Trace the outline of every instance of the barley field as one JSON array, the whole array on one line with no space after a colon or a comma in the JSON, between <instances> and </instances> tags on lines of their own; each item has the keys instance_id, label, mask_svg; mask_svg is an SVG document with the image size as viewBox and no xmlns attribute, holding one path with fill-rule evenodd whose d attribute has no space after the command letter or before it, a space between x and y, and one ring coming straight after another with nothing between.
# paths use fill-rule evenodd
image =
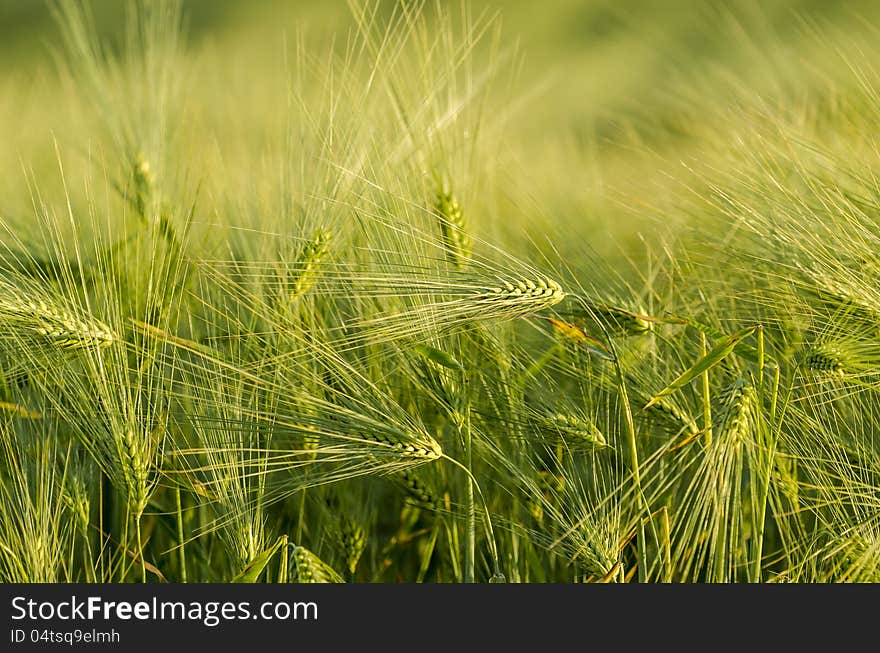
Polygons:
<instances>
[{"instance_id":1,"label":"barley field","mask_svg":"<svg viewBox=\"0 0 880 653\"><path fill-rule=\"evenodd\" d=\"M0 0L0 582L521 583L823 583L880 581L880 9L870 2L635 0L443 2L404 1Z\"/></svg>"}]
</instances>

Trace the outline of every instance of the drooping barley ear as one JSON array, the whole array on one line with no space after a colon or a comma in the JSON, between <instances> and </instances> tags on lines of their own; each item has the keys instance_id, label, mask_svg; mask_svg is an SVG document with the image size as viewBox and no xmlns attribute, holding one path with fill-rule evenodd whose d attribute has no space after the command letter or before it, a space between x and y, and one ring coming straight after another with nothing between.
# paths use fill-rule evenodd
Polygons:
<instances>
[{"instance_id":1,"label":"drooping barley ear","mask_svg":"<svg viewBox=\"0 0 880 653\"><path fill-rule=\"evenodd\" d=\"M443 243L448 260L459 269L464 268L471 254L473 242L466 230L466 225L463 212L447 181L443 181L438 189L434 207L434 211L439 223Z\"/></svg>"},{"instance_id":2,"label":"drooping barley ear","mask_svg":"<svg viewBox=\"0 0 880 653\"><path fill-rule=\"evenodd\" d=\"M0 328L7 333L11 332L40 341L48 343L60 349L71 350L107 347L118 340L116 334L104 323L60 303L51 304L45 299L38 296L28 297L25 290L12 285L0 283Z\"/></svg>"},{"instance_id":3,"label":"drooping barley ear","mask_svg":"<svg viewBox=\"0 0 880 653\"><path fill-rule=\"evenodd\" d=\"M435 439L425 432L407 432L400 428L393 427L383 430L366 430L357 434L356 439L361 439L365 441L381 445L383 453L406 459L422 462L427 462L439 459L443 454L441 446Z\"/></svg>"},{"instance_id":4,"label":"drooping barley ear","mask_svg":"<svg viewBox=\"0 0 880 653\"><path fill-rule=\"evenodd\" d=\"M568 445L576 448L585 446L590 447L603 448L608 446L607 441L604 435L593 422L574 414L552 413L543 418L540 423L547 429L556 432Z\"/></svg>"},{"instance_id":5,"label":"drooping barley ear","mask_svg":"<svg viewBox=\"0 0 880 653\"><path fill-rule=\"evenodd\" d=\"M615 568L619 566L619 553L621 549L620 534L603 518L597 515L587 514L582 517L579 523L579 528L571 530L566 537L566 546L569 550L572 560L576 560L586 573L595 580L606 578L610 579Z\"/></svg>"},{"instance_id":6,"label":"drooping barley ear","mask_svg":"<svg viewBox=\"0 0 880 653\"><path fill-rule=\"evenodd\" d=\"M420 479L417 473L413 470L403 470L394 476L406 494L406 501L411 504L417 507L432 511L436 511L440 510L442 503L434 491Z\"/></svg>"},{"instance_id":7,"label":"drooping barley ear","mask_svg":"<svg viewBox=\"0 0 880 653\"><path fill-rule=\"evenodd\" d=\"M291 545L293 549L289 564L292 568L289 575L291 582L298 583L344 583L342 577L333 569L312 552L303 546Z\"/></svg>"},{"instance_id":8,"label":"drooping barley ear","mask_svg":"<svg viewBox=\"0 0 880 653\"><path fill-rule=\"evenodd\" d=\"M340 526L339 535L339 543L347 569L353 575L364 551L367 543L366 532L359 524L350 518L344 517Z\"/></svg>"},{"instance_id":9,"label":"drooping barley ear","mask_svg":"<svg viewBox=\"0 0 880 653\"><path fill-rule=\"evenodd\" d=\"M554 306L564 299L565 295L558 283L549 279L538 278L537 280L526 279L513 282L505 282L500 286L478 293L476 298L488 317L493 316L511 318L519 317Z\"/></svg>"},{"instance_id":10,"label":"drooping barley ear","mask_svg":"<svg viewBox=\"0 0 880 653\"><path fill-rule=\"evenodd\" d=\"M847 308L847 312L858 315L863 319L875 324L880 324L880 309L876 304L866 299L864 293L858 291L858 280L848 281L846 276L833 274L813 266L806 266L800 263L794 265L810 280L806 283L817 295L822 300Z\"/></svg>"},{"instance_id":11,"label":"drooping barley ear","mask_svg":"<svg viewBox=\"0 0 880 653\"><path fill-rule=\"evenodd\" d=\"M330 255L330 245L332 238L332 232L323 228L319 228L310 240L303 245L297 255L294 269L291 275L289 299L293 301L305 295L314 285L318 278L321 264Z\"/></svg>"}]
</instances>

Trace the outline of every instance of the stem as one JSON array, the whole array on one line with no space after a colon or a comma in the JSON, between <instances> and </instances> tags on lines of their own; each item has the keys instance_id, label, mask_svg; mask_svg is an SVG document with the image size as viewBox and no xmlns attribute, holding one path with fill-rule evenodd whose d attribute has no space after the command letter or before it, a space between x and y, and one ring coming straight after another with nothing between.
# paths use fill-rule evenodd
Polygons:
<instances>
[{"instance_id":1,"label":"stem","mask_svg":"<svg viewBox=\"0 0 880 653\"><path fill-rule=\"evenodd\" d=\"M672 583L671 539L670 536L670 525L667 505L662 508L662 519L661 523L664 551L664 583Z\"/></svg>"},{"instance_id":2,"label":"stem","mask_svg":"<svg viewBox=\"0 0 880 653\"><path fill-rule=\"evenodd\" d=\"M757 334L758 340L758 356L759 374L758 379L759 403L757 431L759 436L758 447L760 459L764 464L760 480L758 513L756 521L756 532L755 551L751 576L752 582L760 583L761 579L764 535L770 482L775 455L776 443L772 421L776 410L776 396L778 389L778 366L775 379L773 396L771 400L771 421L769 430L764 417L764 386L763 382L764 352L764 346L763 327L759 325ZM767 450L762 449L766 443Z\"/></svg>"},{"instance_id":3,"label":"stem","mask_svg":"<svg viewBox=\"0 0 880 653\"><path fill-rule=\"evenodd\" d=\"M127 573L127 558L128 542L130 519L130 515L128 507L126 505L125 517L123 529L123 535L121 541L122 550L120 562L120 582L125 582L125 577Z\"/></svg>"},{"instance_id":4,"label":"stem","mask_svg":"<svg viewBox=\"0 0 880 653\"><path fill-rule=\"evenodd\" d=\"M497 544L486 499L478 483L466 466L446 454L442 454L442 458L464 471L470 478L483 506L484 520L491 553L493 560L493 569L495 577L503 577L500 568L500 561Z\"/></svg>"},{"instance_id":5,"label":"stem","mask_svg":"<svg viewBox=\"0 0 880 653\"><path fill-rule=\"evenodd\" d=\"M104 497L104 475L101 471L101 481L99 484L99 493L98 497L99 505L98 515L99 531L98 547L100 573L102 579L107 577L107 572L104 566L105 557L104 512L105 508Z\"/></svg>"},{"instance_id":6,"label":"stem","mask_svg":"<svg viewBox=\"0 0 880 653\"><path fill-rule=\"evenodd\" d=\"M304 519L306 496L306 492L307 488L302 488L301 495L295 541L298 542L302 542L302 536L304 525Z\"/></svg>"},{"instance_id":7,"label":"stem","mask_svg":"<svg viewBox=\"0 0 880 653\"><path fill-rule=\"evenodd\" d=\"M181 582L186 583L187 579L186 559L182 509L181 492L179 486L175 490L175 495L177 515L177 533L179 545L179 558Z\"/></svg>"},{"instance_id":8,"label":"stem","mask_svg":"<svg viewBox=\"0 0 880 653\"><path fill-rule=\"evenodd\" d=\"M467 507L467 531L465 565L465 583L473 583L475 578L476 536L476 516L474 496L474 485L472 469L472 434L470 426L470 411L468 406L465 417L465 441L467 466L468 470Z\"/></svg>"},{"instance_id":9,"label":"stem","mask_svg":"<svg viewBox=\"0 0 880 653\"><path fill-rule=\"evenodd\" d=\"M757 330L758 358L758 389L763 399L764 366L765 364L765 346L763 325L758 325Z\"/></svg>"},{"instance_id":10,"label":"stem","mask_svg":"<svg viewBox=\"0 0 880 653\"><path fill-rule=\"evenodd\" d=\"M607 328L600 323L604 338L613 360L617 381L617 388L625 420L633 485L633 489L638 499L642 513L646 516L652 514L642 490L639 459L634 421L626 387L624 375L613 339ZM640 584L648 581L647 546L644 521L640 516L637 520L637 535L638 539L637 548L637 567ZM584 304L585 308L589 311L589 306Z\"/></svg>"},{"instance_id":11,"label":"stem","mask_svg":"<svg viewBox=\"0 0 880 653\"><path fill-rule=\"evenodd\" d=\"M777 364L774 373L773 393L771 397L770 422L770 428L775 429L778 396L779 392L780 376L780 368Z\"/></svg>"},{"instance_id":12,"label":"stem","mask_svg":"<svg viewBox=\"0 0 880 653\"><path fill-rule=\"evenodd\" d=\"M281 547L281 562L279 571L278 582L281 583L288 583L289 555L288 536L283 534L282 539L283 541Z\"/></svg>"},{"instance_id":13,"label":"stem","mask_svg":"<svg viewBox=\"0 0 880 653\"><path fill-rule=\"evenodd\" d=\"M701 374L704 423L705 441L707 445L711 444L712 440L711 396L708 369ZM701 357L705 357L708 351L706 334L701 331Z\"/></svg>"},{"instance_id":14,"label":"stem","mask_svg":"<svg viewBox=\"0 0 880 653\"><path fill-rule=\"evenodd\" d=\"M135 518L135 524L137 543L138 558L141 568L141 579L142 583L146 584L146 570L143 552L143 545L141 537L141 513L138 513Z\"/></svg>"},{"instance_id":15,"label":"stem","mask_svg":"<svg viewBox=\"0 0 880 653\"><path fill-rule=\"evenodd\" d=\"M606 340L613 356L617 379L618 391L624 414L626 425L633 483L633 488L639 500L640 506L645 515L651 514L642 490L639 461L635 428L624 377L617 353L610 335L606 332ZM638 565L639 583L647 583L648 576L647 553L647 545L643 520L638 518Z\"/></svg>"}]
</instances>

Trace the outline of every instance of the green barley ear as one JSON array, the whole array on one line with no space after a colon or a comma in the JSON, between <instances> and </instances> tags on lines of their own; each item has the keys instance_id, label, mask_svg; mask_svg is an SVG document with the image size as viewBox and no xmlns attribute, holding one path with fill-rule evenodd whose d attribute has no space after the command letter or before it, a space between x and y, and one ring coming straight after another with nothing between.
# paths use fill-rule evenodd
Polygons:
<instances>
[{"instance_id":1,"label":"green barley ear","mask_svg":"<svg viewBox=\"0 0 880 653\"><path fill-rule=\"evenodd\" d=\"M142 434L136 432L138 427L128 424L119 429L115 429L112 434L121 465L123 478L131 511L136 516L140 516L146 507L151 490L151 476L153 453L150 438L144 438Z\"/></svg>"},{"instance_id":2,"label":"green barley ear","mask_svg":"<svg viewBox=\"0 0 880 653\"><path fill-rule=\"evenodd\" d=\"M23 345L28 341L49 344L59 349L70 350L104 348L117 341L118 337L108 326L66 302L48 298L36 288L27 288L0 281L0 335L0 339L10 338Z\"/></svg>"},{"instance_id":3,"label":"green barley ear","mask_svg":"<svg viewBox=\"0 0 880 653\"><path fill-rule=\"evenodd\" d=\"M676 428L685 428L689 434L696 435L700 430L695 419L688 414L672 397L662 397L651 406L650 410L656 414L661 416L677 426Z\"/></svg>"},{"instance_id":4,"label":"green barley ear","mask_svg":"<svg viewBox=\"0 0 880 653\"><path fill-rule=\"evenodd\" d=\"M321 444L320 434L312 432L306 432L303 437L303 458L310 460L316 460Z\"/></svg>"},{"instance_id":5,"label":"green barley ear","mask_svg":"<svg viewBox=\"0 0 880 653\"><path fill-rule=\"evenodd\" d=\"M621 533L609 522L607 518L588 510L578 515L576 528L568 527L558 541L572 561L577 563L588 575L598 579L608 577L618 567L621 537ZM569 509L571 493L577 493L580 482L570 483L567 488L557 480L557 475L545 472L537 478L531 489L533 500L541 503L544 509L544 518L548 523L544 528L554 523L558 524L563 513ZM565 518L562 523L568 523Z\"/></svg>"},{"instance_id":6,"label":"green barley ear","mask_svg":"<svg viewBox=\"0 0 880 653\"><path fill-rule=\"evenodd\" d=\"M306 548L301 546L291 545L293 549L290 561L291 570L289 576L292 583L344 583L340 575L316 555Z\"/></svg>"},{"instance_id":7,"label":"green barley ear","mask_svg":"<svg viewBox=\"0 0 880 653\"><path fill-rule=\"evenodd\" d=\"M133 193L131 200L137 213L142 219L146 220L148 210L152 201L155 178L149 162L142 153L138 153L134 159L132 167L132 175Z\"/></svg>"},{"instance_id":8,"label":"green barley ear","mask_svg":"<svg viewBox=\"0 0 880 653\"><path fill-rule=\"evenodd\" d=\"M418 461L431 461L440 459L443 454L440 444L432 437L425 433L420 433L411 435L405 439L393 442L376 438L376 441L391 446L397 453L400 457Z\"/></svg>"},{"instance_id":9,"label":"green barley ear","mask_svg":"<svg viewBox=\"0 0 880 653\"><path fill-rule=\"evenodd\" d=\"M541 420L541 425L546 429L559 435L570 447L575 448L587 447L592 448L604 448L608 446L605 436L592 421L573 413L558 413L550 413Z\"/></svg>"},{"instance_id":10,"label":"green barley ear","mask_svg":"<svg viewBox=\"0 0 880 653\"><path fill-rule=\"evenodd\" d=\"M806 349L802 360L804 367L812 372L820 372L826 374L838 374L842 375L844 372L844 361L840 350L831 343L820 344L812 345Z\"/></svg>"},{"instance_id":11,"label":"green barley ear","mask_svg":"<svg viewBox=\"0 0 880 653\"><path fill-rule=\"evenodd\" d=\"M462 209L454 195L448 182L444 180L438 190L434 207L434 213L438 217L442 240L448 260L459 269L464 268L471 254L473 242L466 230L466 225Z\"/></svg>"},{"instance_id":12,"label":"green barley ear","mask_svg":"<svg viewBox=\"0 0 880 653\"><path fill-rule=\"evenodd\" d=\"M800 355L800 363L801 367L817 375L845 377L863 374L873 374L880 363L880 343L873 341L866 341L845 337L836 339L826 339L814 342L805 347Z\"/></svg>"},{"instance_id":13,"label":"green barley ear","mask_svg":"<svg viewBox=\"0 0 880 653\"><path fill-rule=\"evenodd\" d=\"M71 474L66 480L61 492L61 499L71 515L81 535L85 537L89 536L90 514L90 509L91 503L88 489L84 480L81 476Z\"/></svg>"},{"instance_id":14,"label":"green barley ear","mask_svg":"<svg viewBox=\"0 0 880 653\"><path fill-rule=\"evenodd\" d=\"M290 296L291 302L305 295L314 285L317 280L321 264L330 255L330 245L332 238L332 232L323 228L319 228L310 240L303 245L297 254L295 268L292 274Z\"/></svg>"},{"instance_id":15,"label":"green barley ear","mask_svg":"<svg viewBox=\"0 0 880 653\"><path fill-rule=\"evenodd\" d=\"M25 430L7 429L0 423L0 526L0 582L32 582L47 583L70 582L75 579L76 570L71 568L66 556L72 545L74 533L67 502L64 496L64 480L67 470L67 451L58 447L59 423L40 422Z\"/></svg>"},{"instance_id":16,"label":"green barley ear","mask_svg":"<svg viewBox=\"0 0 880 653\"><path fill-rule=\"evenodd\" d=\"M367 544L366 532L358 523L348 517L342 517L339 533L339 543L347 569L353 576Z\"/></svg>"},{"instance_id":17,"label":"green barley ear","mask_svg":"<svg viewBox=\"0 0 880 653\"><path fill-rule=\"evenodd\" d=\"M430 434L420 430L408 430L392 425L376 425L376 427L362 430L347 436L349 439L365 443L379 445L376 454L381 454L415 462L426 462L440 459L444 455L441 446Z\"/></svg>"},{"instance_id":18,"label":"green barley ear","mask_svg":"<svg viewBox=\"0 0 880 653\"><path fill-rule=\"evenodd\" d=\"M478 302L484 307L486 315L510 318L521 317L556 305L565 298L565 294L557 282L539 277L535 280L525 279L514 282L505 282L500 286L486 290L477 295Z\"/></svg>"},{"instance_id":19,"label":"green barley ear","mask_svg":"<svg viewBox=\"0 0 880 653\"><path fill-rule=\"evenodd\" d=\"M801 364L805 369L819 374L843 376L847 373L848 363L846 349L833 342L817 342L806 347L802 353Z\"/></svg>"},{"instance_id":20,"label":"green barley ear","mask_svg":"<svg viewBox=\"0 0 880 653\"><path fill-rule=\"evenodd\" d=\"M734 442L741 442L748 436L754 423L757 409L757 400L754 387L742 377L723 390L721 398L722 404L722 411L720 420L723 437Z\"/></svg>"},{"instance_id":21,"label":"green barley ear","mask_svg":"<svg viewBox=\"0 0 880 653\"><path fill-rule=\"evenodd\" d=\"M408 469L397 473L393 476L406 494L406 501L414 506L435 512L441 509L442 503L435 492L421 480L414 470Z\"/></svg>"}]
</instances>

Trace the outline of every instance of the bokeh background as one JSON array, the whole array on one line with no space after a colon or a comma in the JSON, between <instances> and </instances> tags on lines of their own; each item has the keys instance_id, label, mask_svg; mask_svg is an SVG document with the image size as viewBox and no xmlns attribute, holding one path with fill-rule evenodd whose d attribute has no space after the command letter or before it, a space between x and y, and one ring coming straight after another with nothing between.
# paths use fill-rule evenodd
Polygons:
<instances>
[{"instance_id":1,"label":"bokeh background","mask_svg":"<svg viewBox=\"0 0 880 653\"><path fill-rule=\"evenodd\" d=\"M523 0L495 0L468 4L471 16L498 15L501 27L498 49L506 54L491 109L506 119L505 164L497 169L493 212L517 212L516 230L527 229L535 238L552 231L592 235L590 246L601 254L622 249L633 255L645 234L660 237L682 220L683 190L701 182L690 161L710 162L755 121L740 105L745 104L773 113L778 106L789 112L816 106L815 98L847 94L847 85L859 84L852 69L871 64L880 16L877 2L828 2L821 0L770 0L759 2L564 0L542 3ZM271 147L283 103L285 54L298 33L316 53L342 45L355 27L349 4L340 0L184 0L188 28L185 59L179 72L186 77L187 108L205 130L201 144L190 134L191 151L222 150L225 165L236 159L245 171ZM30 170L47 193L58 183L55 147L83 149L82 128L69 101L69 91L56 72L60 37L47 4L39 0L0 0L0 213L27 213L33 197L24 188L22 170ZM100 33L110 48L123 41L124 2L95 0L90 3ZM483 39L473 58L488 60L491 39ZM397 2L382 2L379 11L391 17ZM441 3L454 14L458 3Z\"/></svg>"}]
</instances>

